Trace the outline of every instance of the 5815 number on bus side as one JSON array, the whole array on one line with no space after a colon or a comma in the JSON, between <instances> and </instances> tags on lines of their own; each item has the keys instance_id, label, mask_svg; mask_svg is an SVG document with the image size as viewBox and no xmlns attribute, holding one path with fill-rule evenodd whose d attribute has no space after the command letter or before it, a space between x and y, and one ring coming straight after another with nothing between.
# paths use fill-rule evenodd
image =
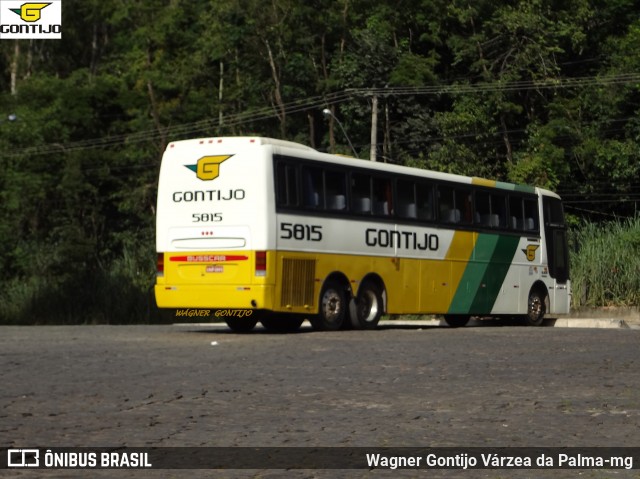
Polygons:
<instances>
[{"instance_id":1,"label":"5815 number on bus side","mask_svg":"<svg viewBox=\"0 0 640 479\"><path fill-rule=\"evenodd\" d=\"M321 241L323 236L322 233L322 225L308 225L288 223L284 222L280 224L280 239L288 239L312 241Z\"/></svg>"}]
</instances>

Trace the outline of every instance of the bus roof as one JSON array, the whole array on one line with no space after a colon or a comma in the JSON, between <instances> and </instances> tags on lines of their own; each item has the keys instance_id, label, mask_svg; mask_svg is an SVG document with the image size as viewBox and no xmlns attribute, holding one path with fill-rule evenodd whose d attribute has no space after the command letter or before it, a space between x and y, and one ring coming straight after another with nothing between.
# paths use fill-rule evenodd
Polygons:
<instances>
[{"instance_id":1,"label":"bus roof","mask_svg":"<svg viewBox=\"0 0 640 479\"><path fill-rule=\"evenodd\" d=\"M269 145L274 146L314 152L318 150L302 144L290 141L256 136L245 136L241 137L222 137L200 138L194 139L173 141L167 145L167 150L176 146L192 146L198 144L204 145L208 144L227 145L232 148L239 148L251 146Z\"/></svg>"},{"instance_id":2,"label":"bus roof","mask_svg":"<svg viewBox=\"0 0 640 479\"><path fill-rule=\"evenodd\" d=\"M311 147L295 142L259 136L239 136L237 137L212 137L173 141L167 145L167 150L177 147L192 147L198 145L223 145L233 149L261 146L268 146L275 147L280 154L296 154L305 153L304 159L330 161L338 165L358 167L364 167L384 172L415 176L420 176L436 180L464 183L524 193L537 194L560 198L556 193L543 188L461 175L393 164L373 162L348 156L321 152Z\"/></svg>"}]
</instances>

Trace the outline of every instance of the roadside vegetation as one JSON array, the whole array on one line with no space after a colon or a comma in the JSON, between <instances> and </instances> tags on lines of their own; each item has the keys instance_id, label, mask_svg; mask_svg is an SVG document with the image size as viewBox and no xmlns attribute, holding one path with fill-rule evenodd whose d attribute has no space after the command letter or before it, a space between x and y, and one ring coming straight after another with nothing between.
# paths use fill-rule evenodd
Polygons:
<instances>
[{"instance_id":1,"label":"roadside vegetation","mask_svg":"<svg viewBox=\"0 0 640 479\"><path fill-rule=\"evenodd\" d=\"M640 216L631 219L600 224L587 222L572 230L573 250L570 257L574 308L615 306L622 307L637 307L640 303Z\"/></svg>"}]
</instances>

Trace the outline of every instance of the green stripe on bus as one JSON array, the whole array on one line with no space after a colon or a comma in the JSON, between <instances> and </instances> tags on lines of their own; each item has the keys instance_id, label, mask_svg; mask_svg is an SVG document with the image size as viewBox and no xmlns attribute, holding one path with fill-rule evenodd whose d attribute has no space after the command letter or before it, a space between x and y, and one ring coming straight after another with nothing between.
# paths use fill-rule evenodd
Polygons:
<instances>
[{"instance_id":1,"label":"green stripe on bus","mask_svg":"<svg viewBox=\"0 0 640 479\"><path fill-rule=\"evenodd\" d=\"M448 314L490 314L510 266L519 242L519 237L513 236L504 236L493 234L479 234L473 252L449 307Z\"/></svg>"},{"instance_id":2,"label":"green stripe on bus","mask_svg":"<svg viewBox=\"0 0 640 479\"><path fill-rule=\"evenodd\" d=\"M468 314L481 287L481 283L484 276L489 265L488 261L492 257L499 235L480 234L477 240L460 282L451 302L448 313L451 314Z\"/></svg>"},{"instance_id":3,"label":"green stripe on bus","mask_svg":"<svg viewBox=\"0 0 640 479\"><path fill-rule=\"evenodd\" d=\"M496 182L496 187L499 188L522 193L535 194L535 187L526 185L515 184L511 183L500 182Z\"/></svg>"},{"instance_id":4,"label":"green stripe on bus","mask_svg":"<svg viewBox=\"0 0 640 479\"><path fill-rule=\"evenodd\" d=\"M482 279L482 285L484 285L478 292L470 308L470 312L482 314L488 314L492 311L516 252L519 242L520 237L506 236L498 236L497 243L488 266Z\"/></svg>"}]
</instances>

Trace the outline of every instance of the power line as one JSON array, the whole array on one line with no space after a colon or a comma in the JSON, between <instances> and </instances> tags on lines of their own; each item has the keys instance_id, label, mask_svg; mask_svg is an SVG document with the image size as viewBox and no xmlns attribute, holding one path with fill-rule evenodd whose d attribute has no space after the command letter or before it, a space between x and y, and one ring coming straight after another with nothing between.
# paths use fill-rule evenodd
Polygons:
<instances>
[{"instance_id":1,"label":"power line","mask_svg":"<svg viewBox=\"0 0 640 479\"><path fill-rule=\"evenodd\" d=\"M640 81L640 74L634 73L605 76L600 76L565 78L551 78L539 80L528 80L505 82L500 81L483 83L439 85L420 87L395 87L373 88L359 88L345 90L356 95L366 96L387 94L396 96L409 95L459 94L504 91L509 91L566 88L582 88L597 85L610 85L636 83Z\"/></svg>"},{"instance_id":2,"label":"power line","mask_svg":"<svg viewBox=\"0 0 640 479\"><path fill-rule=\"evenodd\" d=\"M592 210L584 208L576 207L569 205L566 204L566 202L562 202L565 204L565 208L576 211L582 213L587 213L591 215L600 215L617 219L622 217L620 216L622 215L618 215L601 211Z\"/></svg>"},{"instance_id":3,"label":"power line","mask_svg":"<svg viewBox=\"0 0 640 479\"><path fill-rule=\"evenodd\" d=\"M163 128L159 131L156 129L133 133L116 135L107 137L76 141L64 144L57 143L19 149L8 152L3 152L3 156L12 157L27 155L43 155L61 151L66 152L103 148L120 145L125 143L132 144L156 140L166 137L185 135L209 131L222 126L234 126L274 118L279 114L272 106L246 112L240 113L223 117L222 123L217 119L210 119ZM302 111L319 109L324 106L339 103L350 99L350 94L346 92L337 92L339 93L293 101L284 106L284 111L287 115Z\"/></svg>"},{"instance_id":4,"label":"power line","mask_svg":"<svg viewBox=\"0 0 640 479\"><path fill-rule=\"evenodd\" d=\"M570 88L583 88L596 85L614 85L640 82L640 74L632 73L597 77L555 78L551 79L465 84L438 85L418 87L353 88L290 102L282 106L281 112L288 116L303 111L320 109L325 106L336 104L354 99L376 95L385 96L424 96L429 95L483 93L502 91L508 92L547 89ZM224 117L222 122L217 119L209 119L151 130L71 142L65 144L53 143L1 152L4 157L18 157L28 155L44 155L62 151L67 152L104 148L126 144L135 144L167 138L185 136L210 131L221 127L236 126L271 119L279 115L278 109L275 105L246 112L238 113Z\"/></svg>"}]
</instances>

